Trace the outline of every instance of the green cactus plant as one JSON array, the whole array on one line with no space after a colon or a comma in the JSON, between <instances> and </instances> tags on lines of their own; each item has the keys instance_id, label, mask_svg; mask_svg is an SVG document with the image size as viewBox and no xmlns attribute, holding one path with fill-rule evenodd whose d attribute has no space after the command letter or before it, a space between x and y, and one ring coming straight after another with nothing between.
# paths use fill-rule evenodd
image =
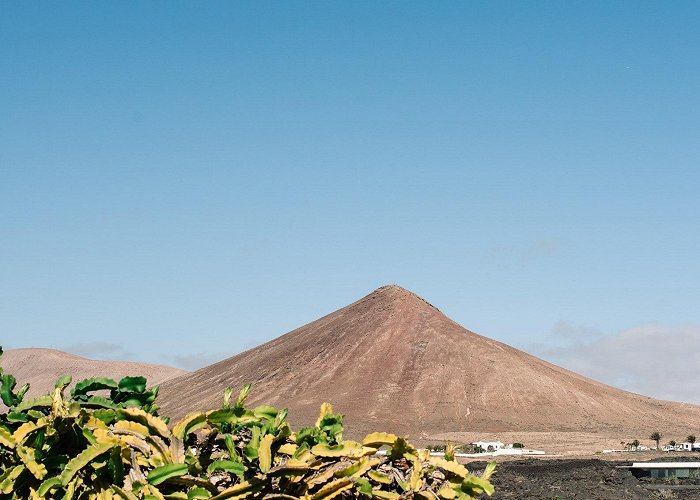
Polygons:
<instances>
[{"instance_id":1,"label":"green cactus plant","mask_svg":"<svg viewBox=\"0 0 700 500\"><path fill-rule=\"evenodd\" d=\"M165 419L158 416L155 404L158 388L148 388L142 377L126 377L120 381L98 378L78 382L68 397L63 396L71 378L62 377L52 393L32 400L23 400L25 391L14 392L13 380L8 378L6 395L14 403L10 411L0 415L0 494L9 498L100 498L147 499L248 498L322 500L363 496L390 500L415 497L425 500L465 499L494 492L489 480L495 466L490 464L480 477L470 474L464 466L454 461L430 456L429 452L417 449L400 436L383 433L369 434L361 443L343 439L342 416L334 413L330 404L323 403L316 425L293 432L286 420L287 412L265 405L250 409L244 405L252 387L245 385L232 405L232 390L226 389L221 409L189 415L170 428ZM380 447L388 447L386 455L376 454Z\"/></svg>"},{"instance_id":2,"label":"green cactus plant","mask_svg":"<svg viewBox=\"0 0 700 500\"><path fill-rule=\"evenodd\" d=\"M70 393L73 400L81 403L83 407L114 409L121 408L138 407L152 414L157 414L158 406L154 404L158 394L159 386L147 389L147 380L143 377L126 376L117 382L109 378L90 378L77 383ZM98 394L109 391L108 396Z\"/></svg>"},{"instance_id":3,"label":"green cactus plant","mask_svg":"<svg viewBox=\"0 0 700 500\"><path fill-rule=\"evenodd\" d=\"M4 374L2 369L0 366L0 398L5 405L9 408L12 408L20 404L29 388L29 384L24 384L18 391L14 391L17 382L14 376L8 374ZM0 348L0 362L4 352L1 346Z\"/></svg>"}]
</instances>

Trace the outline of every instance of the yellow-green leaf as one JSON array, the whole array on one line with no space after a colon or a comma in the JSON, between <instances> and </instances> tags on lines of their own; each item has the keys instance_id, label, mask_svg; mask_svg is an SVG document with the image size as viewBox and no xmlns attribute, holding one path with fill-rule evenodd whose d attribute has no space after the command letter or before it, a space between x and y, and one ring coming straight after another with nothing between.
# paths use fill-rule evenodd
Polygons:
<instances>
[{"instance_id":1,"label":"yellow-green leaf","mask_svg":"<svg viewBox=\"0 0 700 500\"><path fill-rule=\"evenodd\" d=\"M117 486L112 485L112 488L117 495L125 500L138 500L138 497L131 492L123 489Z\"/></svg>"},{"instance_id":2,"label":"yellow-green leaf","mask_svg":"<svg viewBox=\"0 0 700 500\"><path fill-rule=\"evenodd\" d=\"M315 425L316 427L320 427L321 421L322 423L323 418L329 415L332 415L333 411L332 405L330 403L324 402L321 406L319 416L317 420Z\"/></svg>"},{"instance_id":3,"label":"yellow-green leaf","mask_svg":"<svg viewBox=\"0 0 700 500\"><path fill-rule=\"evenodd\" d=\"M448 461L438 457L429 457L429 463L434 466L444 470L452 473L462 478L469 476L468 470L462 465L456 462L452 461Z\"/></svg>"},{"instance_id":4,"label":"yellow-green leaf","mask_svg":"<svg viewBox=\"0 0 700 500\"><path fill-rule=\"evenodd\" d=\"M464 479L461 486L462 491L469 494L479 494L486 493L489 497L493 494L495 490L492 484L488 481L479 477L472 475L470 475Z\"/></svg>"},{"instance_id":5,"label":"yellow-green leaf","mask_svg":"<svg viewBox=\"0 0 700 500\"><path fill-rule=\"evenodd\" d=\"M363 478L355 478L355 486L358 492L364 496L368 497L372 497L372 487L370 483L367 479Z\"/></svg>"},{"instance_id":6,"label":"yellow-green leaf","mask_svg":"<svg viewBox=\"0 0 700 500\"><path fill-rule=\"evenodd\" d=\"M93 460L110 450L115 445L109 441L105 443L99 443L90 446L77 455L71 460L66 465L60 476L62 483L64 487L68 485L76 474Z\"/></svg>"},{"instance_id":7,"label":"yellow-green leaf","mask_svg":"<svg viewBox=\"0 0 700 500\"><path fill-rule=\"evenodd\" d=\"M343 464L336 464L334 465L330 465L320 472L309 478L305 480L308 488L312 488L317 485L325 483L333 478L335 471L341 469Z\"/></svg>"},{"instance_id":8,"label":"yellow-green leaf","mask_svg":"<svg viewBox=\"0 0 700 500\"><path fill-rule=\"evenodd\" d=\"M218 471L222 471L235 474L241 476L243 475L246 469L244 465L239 462L235 462L230 460L216 460L209 465L206 472L212 473Z\"/></svg>"},{"instance_id":9,"label":"yellow-green leaf","mask_svg":"<svg viewBox=\"0 0 700 500\"><path fill-rule=\"evenodd\" d=\"M415 492L420 490L423 484L423 481L422 477L423 473L423 469L420 463L415 463L409 479L409 486L411 490Z\"/></svg>"},{"instance_id":10,"label":"yellow-green leaf","mask_svg":"<svg viewBox=\"0 0 700 500\"><path fill-rule=\"evenodd\" d=\"M367 473L369 478L378 483L385 484L391 484L392 480L390 476L379 471L371 470Z\"/></svg>"},{"instance_id":11,"label":"yellow-green leaf","mask_svg":"<svg viewBox=\"0 0 700 500\"><path fill-rule=\"evenodd\" d=\"M25 469L25 465L18 465L13 468L7 470L0 478L0 493L4 494L8 494L12 492L14 488L14 483L17 478Z\"/></svg>"},{"instance_id":12,"label":"yellow-green leaf","mask_svg":"<svg viewBox=\"0 0 700 500\"><path fill-rule=\"evenodd\" d=\"M399 494L394 492L381 490L379 489L373 489L372 492L373 496L386 500L395 500L400 498L402 496Z\"/></svg>"},{"instance_id":13,"label":"yellow-green leaf","mask_svg":"<svg viewBox=\"0 0 700 500\"><path fill-rule=\"evenodd\" d=\"M390 446L394 444L397 439L396 435L383 432L376 432L367 435L364 439L362 444L365 446L368 446L377 448L383 445L387 445Z\"/></svg>"},{"instance_id":14,"label":"yellow-green leaf","mask_svg":"<svg viewBox=\"0 0 700 500\"><path fill-rule=\"evenodd\" d=\"M135 435L144 439L150 434L148 427L144 425L137 422L126 420L122 420L115 422L111 430L116 433L129 433Z\"/></svg>"},{"instance_id":15,"label":"yellow-green leaf","mask_svg":"<svg viewBox=\"0 0 700 500\"><path fill-rule=\"evenodd\" d=\"M130 408L122 409L117 412L121 415L119 416L125 417L130 420L136 421L145 425L157 433L161 436L170 439L171 434L165 422L161 418L154 416L139 408L132 407Z\"/></svg>"},{"instance_id":16,"label":"yellow-green leaf","mask_svg":"<svg viewBox=\"0 0 700 500\"><path fill-rule=\"evenodd\" d=\"M210 492L204 488L197 487L193 487L187 492L187 496L188 500L203 499L207 499L211 497Z\"/></svg>"},{"instance_id":17,"label":"yellow-green leaf","mask_svg":"<svg viewBox=\"0 0 700 500\"><path fill-rule=\"evenodd\" d=\"M364 447L359 443L352 441L344 441L342 444L333 446L322 443L316 445L311 448L311 451L314 455L322 457L338 457L359 458L366 455L373 454L376 452L376 448Z\"/></svg>"},{"instance_id":18,"label":"yellow-green leaf","mask_svg":"<svg viewBox=\"0 0 700 500\"><path fill-rule=\"evenodd\" d=\"M228 423L234 424L244 419L243 416L239 416L239 411L234 408L222 408L224 409L215 410L207 412L206 417L206 422L213 425ZM249 421L252 417L252 422L258 418L250 415L246 417Z\"/></svg>"},{"instance_id":19,"label":"yellow-green leaf","mask_svg":"<svg viewBox=\"0 0 700 500\"><path fill-rule=\"evenodd\" d=\"M40 485L36 493L42 497L44 497L52 490L61 487L62 485L60 477L53 477L46 480Z\"/></svg>"},{"instance_id":20,"label":"yellow-green leaf","mask_svg":"<svg viewBox=\"0 0 700 500\"><path fill-rule=\"evenodd\" d=\"M265 473L269 471L271 467L272 463L272 454L271 447L275 437L273 434L266 434L261 440L258 450L259 462L260 470Z\"/></svg>"},{"instance_id":21,"label":"yellow-green leaf","mask_svg":"<svg viewBox=\"0 0 700 500\"><path fill-rule=\"evenodd\" d=\"M484 471L481 475L481 479L488 480L495 471L496 467L496 462L494 461L489 463L488 463Z\"/></svg>"},{"instance_id":22,"label":"yellow-green leaf","mask_svg":"<svg viewBox=\"0 0 700 500\"><path fill-rule=\"evenodd\" d=\"M164 495L153 485L145 485L142 491L144 500L165 500Z\"/></svg>"},{"instance_id":23,"label":"yellow-green leaf","mask_svg":"<svg viewBox=\"0 0 700 500\"><path fill-rule=\"evenodd\" d=\"M44 465L36 461L35 453L34 449L21 446L17 446L16 452L19 457L27 468L38 480L42 480L47 475L47 470Z\"/></svg>"},{"instance_id":24,"label":"yellow-green leaf","mask_svg":"<svg viewBox=\"0 0 700 500\"><path fill-rule=\"evenodd\" d=\"M44 395L34 399L28 400L25 399L14 408L14 411L20 413L32 408L43 407L51 407L53 402L53 396L50 394Z\"/></svg>"},{"instance_id":25,"label":"yellow-green leaf","mask_svg":"<svg viewBox=\"0 0 700 500\"><path fill-rule=\"evenodd\" d=\"M285 443L280 446L277 451L280 453L288 455L292 455L297 451L298 447L296 444L290 443Z\"/></svg>"},{"instance_id":26,"label":"yellow-green leaf","mask_svg":"<svg viewBox=\"0 0 700 500\"><path fill-rule=\"evenodd\" d=\"M185 475L188 471L188 466L185 464L168 464L152 469L149 473L147 479L150 485L159 485L170 478Z\"/></svg>"},{"instance_id":27,"label":"yellow-green leaf","mask_svg":"<svg viewBox=\"0 0 700 500\"><path fill-rule=\"evenodd\" d=\"M262 405L253 409L253 414L258 418L265 418L270 420L274 419L277 415L279 413L277 409L271 406L267 405Z\"/></svg>"},{"instance_id":28,"label":"yellow-green leaf","mask_svg":"<svg viewBox=\"0 0 700 500\"><path fill-rule=\"evenodd\" d=\"M213 500L236 499L241 499L253 494L262 488L263 483L253 483L245 481L223 491L211 499Z\"/></svg>"},{"instance_id":29,"label":"yellow-green leaf","mask_svg":"<svg viewBox=\"0 0 700 500\"><path fill-rule=\"evenodd\" d=\"M46 419L41 419L36 422L26 422L16 429L13 435L13 439L16 444L21 444L26 438L30 434L42 428L46 427L47 423Z\"/></svg>"},{"instance_id":30,"label":"yellow-green leaf","mask_svg":"<svg viewBox=\"0 0 700 500\"><path fill-rule=\"evenodd\" d=\"M185 439L187 435L206 425L207 415L201 412L199 413L193 413L188 415L174 426L173 431L173 435L180 439Z\"/></svg>"},{"instance_id":31,"label":"yellow-green leaf","mask_svg":"<svg viewBox=\"0 0 700 500\"><path fill-rule=\"evenodd\" d=\"M445 500L451 500L455 498L457 494L447 481L442 487L438 490L437 495L441 498Z\"/></svg>"},{"instance_id":32,"label":"yellow-green leaf","mask_svg":"<svg viewBox=\"0 0 700 500\"><path fill-rule=\"evenodd\" d=\"M9 431L2 427L0 427L0 445L4 446L11 449L15 448L15 441L12 434Z\"/></svg>"},{"instance_id":33,"label":"yellow-green leaf","mask_svg":"<svg viewBox=\"0 0 700 500\"><path fill-rule=\"evenodd\" d=\"M75 495L75 491L82 485L82 479L78 476L73 479L65 488L64 500L72 500L73 496Z\"/></svg>"},{"instance_id":34,"label":"yellow-green leaf","mask_svg":"<svg viewBox=\"0 0 700 500\"><path fill-rule=\"evenodd\" d=\"M362 457L359 460L345 468L338 470L334 473L335 477L351 477L355 478L359 477L381 462L381 460L377 458Z\"/></svg>"},{"instance_id":35,"label":"yellow-green leaf","mask_svg":"<svg viewBox=\"0 0 700 500\"><path fill-rule=\"evenodd\" d=\"M274 476L296 476L305 474L306 472L310 470L309 464L299 462L292 459L283 465L272 468L268 473L269 475Z\"/></svg>"},{"instance_id":36,"label":"yellow-green leaf","mask_svg":"<svg viewBox=\"0 0 700 500\"><path fill-rule=\"evenodd\" d=\"M340 478L325 485L317 492L312 497L313 500L329 500L347 490L353 488L353 481L348 478Z\"/></svg>"}]
</instances>

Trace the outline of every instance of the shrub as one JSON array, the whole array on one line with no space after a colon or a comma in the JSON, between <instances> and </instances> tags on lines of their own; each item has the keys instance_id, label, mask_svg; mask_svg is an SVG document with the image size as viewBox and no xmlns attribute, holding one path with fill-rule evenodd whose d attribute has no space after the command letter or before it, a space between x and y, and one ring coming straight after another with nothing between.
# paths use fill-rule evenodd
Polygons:
<instances>
[{"instance_id":1,"label":"shrub","mask_svg":"<svg viewBox=\"0 0 700 500\"><path fill-rule=\"evenodd\" d=\"M117 383L109 379L92 379L78 383L67 398L64 393L71 381L69 377L60 378L52 393L32 400L24 400L26 386L16 392L14 376L1 377L0 395L10 410L0 415L0 494L12 498L71 498L242 499L288 499L377 498L387 500L416 497L424 500L466 498L495 491L489 480L496 467L492 462L480 477L471 474L458 462L430 456L426 450L417 450L404 438L388 433L371 433L361 443L343 439L342 415L334 414L330 405L324 403L315 426L293 431L286 421L287 411L264 405L248 409L245 404L251 385L245 386L231 404L232 390L226 389L222 408L190 414L169 429L166 420L157 415L157 388L147 389L145 379L128 377ZM384 455L375 453L381 448L387 450ZM97 395L98 391L109 391L108 395Z\"/></svg>"}]
</instances>

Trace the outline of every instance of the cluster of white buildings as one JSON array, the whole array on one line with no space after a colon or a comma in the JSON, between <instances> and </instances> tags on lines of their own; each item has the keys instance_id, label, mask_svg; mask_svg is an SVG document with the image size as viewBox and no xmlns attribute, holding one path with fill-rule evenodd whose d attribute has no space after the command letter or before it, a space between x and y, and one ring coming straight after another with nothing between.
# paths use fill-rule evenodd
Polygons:
<instances>
[{"instance_id":1,"label":"cluster of white buildings","mask_svg":"<svg viewBox=\"0 0 700 500\"><path fill-rule=\"evenodd\" d=\"M485 451L478 454L465 454L465 456L471 456L490 455L494 456L511 455L544 455L546 452L539 450L533 450L522 447L514 447L513 444L505 444L499 441L479 441L471 443L474 447L478 447Z\"/></svg>"},{"instance_id":2,"label":"cluster of white buildings","mask_svg":"<svg viewBox=\"0 0 700 500\"><path fill-rule=\"evenodd\" d=\"M660 449L665 452L700 452L700 443L693 443L686 442L682 443L678 443L672 446L669 443ZM639 445L635 447L631 446L625 449L609 449L603 450L603 453L624 452L642 452L655 450L656 448L649 447L644 445Z\"/></svg>"},{"instance_id":3,"label":"cluster of white buildings","mask_svg":"<svg viewBox=\"0 0 700 500\"><path fill-rule=\"evenodd\" d=\"M678 443L674 446L669 445L665 445L662 450L667 452L676 451L700 451L700 443L693 443L685 442L683 443Z\"/></svg>"},{"instance_id":4,"label":"cluster of white buildings","mask_svg":"<svg viewBox=\"0 0 700 500\"><path fill-rule=\"evenodd\" d=\"M545 452L540 450L533 450L518 446L514 448L513 444L505 444L499 441L479 441L470 443L474 448L483 450L478 453L455 453L454 456L464 458L477 458L489 456L518 455L516 456L529 455L545 455ZM442 457L446 454L441 451L431 451L429 455ZM386 450L379 450L376 454L386 454Z\"/></svg>"}]
</instances>

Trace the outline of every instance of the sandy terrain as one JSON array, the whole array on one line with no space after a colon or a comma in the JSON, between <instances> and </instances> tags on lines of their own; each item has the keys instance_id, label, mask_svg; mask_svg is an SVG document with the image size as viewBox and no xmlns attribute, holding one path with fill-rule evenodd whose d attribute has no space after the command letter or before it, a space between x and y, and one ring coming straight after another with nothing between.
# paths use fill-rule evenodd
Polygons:
<instances>
[{"instance_id":1,"label":"sandy terrain","mask_svg":"<svg viewBox=\"0 0 700 500\"><path fill-rule=\"evenodd\" d=\"M528 448L545 451L549 456L554 455L563 457L574 456L587 456L599 458L605 460L624 460L628 459L645 460L660 456L656 451L642 452L621 452L601 454L602 450L624 449L624 444L638 438L641 444L651 448L655 447L655 442L648 439L648 435L629 436L607 435L596 433L574 432L519 432L487 433L470 432L466 433L442 433L431 435L424 443L436 444L443 443L447 441L458 444L465 444L477 441L500 441L504 443L521 442ZM672 439L681 442L685 440L685 436L664 436L661 446Z\"/></svg>"},{"instance_id":2,"label":"sandy terrain","mask_svg":"<svg viewBox=\"0 0 700 500\"><path fill-rule=\"evenodd\" d=\"M39 348L25 348L6 350L0 362L5 372L14 375L18 382L17 388L27 382L32 385L26 397L36 396L49 392L54 386L55 381L61 376L67 374L73 376L73 383L92 377L108 377L117 380L128 375L140 375L146 377L150 385L154 385L187 372L168 366L141 363L114 361L97 361L56 350Z\"/></svg>"}]
</instances>

